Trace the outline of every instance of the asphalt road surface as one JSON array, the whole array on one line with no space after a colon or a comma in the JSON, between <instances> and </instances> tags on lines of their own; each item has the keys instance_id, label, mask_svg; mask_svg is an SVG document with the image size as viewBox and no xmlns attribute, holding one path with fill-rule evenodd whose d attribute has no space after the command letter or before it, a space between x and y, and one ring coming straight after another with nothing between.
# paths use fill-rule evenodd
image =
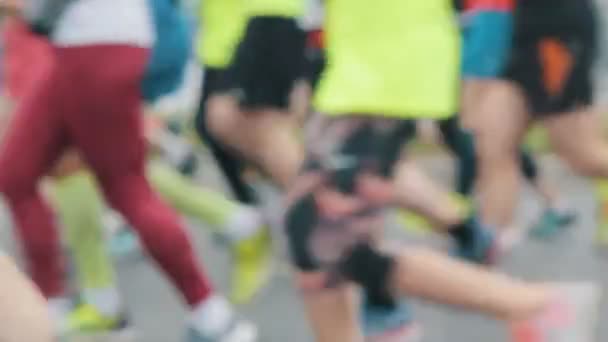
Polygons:
<instances>
[{"instance_id":1,"label":"asphalt road surface","mask_svg":"<svg viewBox=\"0 0 608 342\"><path fill-rule=\"evenodd\" d=\"M502 263L500 269L527 279L556 281L593 280L604 285L608 282L608 259L592 246L594 222L594 204L590 186L586 181L574 176L552 158L543 158L543 171L557 184L579 212L579 219L572 229L550 241L537 241L527 240L514 250ZM147 342L181 342L185 320L185 311L174 291L145 257L120 259L116 261L121 289L142 341ZM298 301L286 272L279 270L268 288L249 305L241 309L243 313L260 325L263 342L312 342L311 336ZM417 303L417 316L425 331L425 342L495 342L506 341L503 329L497 322L458 310L425 303ZM200 225L190 225L191 230L201 261L205 264L219 289L228 289L230 260L224 248L216 244ZM538 197L527 188L523 193L518 219L523 223L531 223L539 212ZM439 179L451 178L451 161L442 156L422 160L423 166ZM16 254L8 216L5 210L0 210L0 241L3 248ZM203 184L221 188L221 181L214 167L205 166L201 179ZM602 309L599 341L608 341L608 304L604 303ZM394 222L389 225L389 234L412 244L419 239L402 233Z\"/></svg>"}]
</instances>

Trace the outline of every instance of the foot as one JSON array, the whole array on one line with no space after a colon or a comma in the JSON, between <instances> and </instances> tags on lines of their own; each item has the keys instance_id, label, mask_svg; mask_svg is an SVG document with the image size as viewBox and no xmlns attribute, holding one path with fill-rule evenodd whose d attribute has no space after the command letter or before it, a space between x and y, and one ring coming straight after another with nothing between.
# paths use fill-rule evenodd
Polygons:
<instances>
[{"instance_id":1,"label":"foot","mask_svg":"<svg viewBox=\"0 0 608 342\"><path fill-rule=\"evenodd\" d=\"M272 272L272 248L270 232L267 228L259 230L256 234L247 239L235 243L233 249L233 257L234 263L232 273L232 286L230 298L235 304L243 304L252 300L254 296L260 292L270 279Z\"/></svg>"},{"instance_id":2,"label":"foot","mask_svg":"<svg viewBox=\"0 0 608 342\"><path fill-rule=\"evenodd\" d=\"M366 303L362 307L362 324L366 342L416 342L421 340L421 332L419 326L413 321L413 317L410 306L405 302L400 302L397 307L392 309L380 307L376 307Z\"/></svg>"},{"instance_id":3,"label":"foot","mask_svg":"<svg viewBox=\"0 0 608 342\"><path fill-rule=\"evenodd\" d=\"M542 238L544 239L554 237L572 224L576 218L576 213L571 210L561 212L551 208L547 208L541 216L538 223L531 230L531 235L537 238Z\"/></svg>"},{"instance_id":4,"label":"foot","mask_svg":"<svg viewBox=\"0 0 608 342\"><path fill-rule=\"evenodd\" d=\"M471 239L466 243L458 243L453 253L454 255L467 261L478 264L491 265L495 263L499 253L499 245L495 234L489 229L480 224L477 219L472 219L467 224L471 225Z\"/></svg>"},{"instance_id":5,"label":"foot","mask_svg":"<svg viewBox=\"0 0 608 342\"><path fill-rule=\"evenodd\" d=\"M581 283L560 286L555 299L546 309L531 319L515 323L510 326L510 342L589 342L596 341L595 336L597 320L601 298L601 291L598 285L591 283Z\"/></svg>"},{"instance_id":6,"label":"foot","mask_svg":"<svg viewBox=\"0 0 608 342\"><path fill-rule=\"evenodd\" d=\"M228 330L218 335L212 336L206 335L198 330L191 327L188 330L185 342L254 342L258 340L258 335L257 328L251 323L245 321L235 320L230 326Z\"/></svg>"},{"instance_id":7,"label":"foot","mask_svg":"<svg viewBox=\"0 0 608 342\"><path fill-rule=\"evenodd\" d=\"M80 304L68 315L66 331L62 334L64 340L72 342L77 341L95 341L100 340L122 342L135 341L135 333L124 315L108 316L103 314L93 306L86 304Z\"/></svg>"}]
</instances>

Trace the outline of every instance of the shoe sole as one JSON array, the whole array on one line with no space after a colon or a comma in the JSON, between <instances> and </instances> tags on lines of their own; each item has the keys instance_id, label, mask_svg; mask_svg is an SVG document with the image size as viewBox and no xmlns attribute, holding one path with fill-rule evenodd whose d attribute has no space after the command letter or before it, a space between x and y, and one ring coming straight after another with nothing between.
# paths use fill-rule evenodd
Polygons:
<instances>
[{"instance_id":1,"label":"shoe sole","mask_svg":"<svg viewBox=\"0 0 608 342\"><path fill-rule=\"evenodd\" d=\"M64 337L60 342L135 342L139 340L137 332L131 329L125 329L120 331L104 332L85 334L81 334Z\"/></svg>"},{"instance_id":2,"label":"shoe sole","mask_svg":"<svg viewBox=\"0 0 608 342\"><path fill-rule=\"evenodd\" d=\"M259 337L259 333L257 328L255 325L248 323L240 323L240 327L236 330L232 331L228 334L226 336L222 336L218 341L217 337L212 339L200 336L200 335L192 330L189 330L188 335L185 340L189 342L216 342L220 341L225 342L253 342L258 341Z\"/></svg>"},{"instance_id":3,"label":"shoe sole","mask_svg":"<svg viewBox=\"0 0 608 342\"><path fill-rule=\"evenodd\" d=\"M424 336L422 327L417 323L414 323L404 326L393 331L388 332L380 336L368 337L365 340L365 342L421 342Z\"/></svg>"}]
</instances>

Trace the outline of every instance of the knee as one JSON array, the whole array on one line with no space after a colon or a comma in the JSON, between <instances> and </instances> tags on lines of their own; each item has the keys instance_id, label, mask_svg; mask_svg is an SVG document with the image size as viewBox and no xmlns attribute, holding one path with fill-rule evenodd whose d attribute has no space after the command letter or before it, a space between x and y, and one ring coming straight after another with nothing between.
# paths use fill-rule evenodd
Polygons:
<instances>
[{"instance_id":1,"label":"knee","mask_svg":"<svg viewBox=\"0 0 608 342\"><path fill-rule=\"evenodd\" d=\"M365 290L367 302L375 306L386 307L390 308L395 306L395 297L391 291L391 280L396 264L395 259L391 256L378 251L372 247L369 243L361 242L350 249L340 266L340 271L347 279L356 283Z\"/></svg>"},{"instance_id":2,"label":"knee","mask_svg":"<svg viewBox=\"0 0 608 342\"><path fill-rule=\"evenodd\" d=\"M331 248L327 246L313 246L313 233L319 222L319 209L312 194L299 200L290 207L286 214L285 223L292 260L302 274L299 278L299 286L311 290L335 286L337 282L346 281L353 282L364 288L369 302L374 305L386 307L392 307L395 303L394 297L391 292L390 280L394 269L395 261L391 256L379 252L371 246L371 242L364 240L348 244L343 250L329 250L321 251L317 248Z\"/></svg>"},{"instance_id":3,"label":"knee","mask_svg":"<svg viewBox=\"0 0 608 342\"><path fill-rule=\"evenodd\" d=\"M144 241L148 247L163 249L169 244L177 250L183 248L187 236L182 236L183 231L180 222L180 218L174 210L163 201L152 189L150 185L143 175L131 175L109 180L102 180L102 187L111 206L123 215L126 220L130 223Z\"/></svg>"},{"instance_id":4,"label":"knee","mask_svg":"<svg viewBox=\"0 0 608 342\"><path fill-rule=\"evenodd\" d=\"M493 167L506 167L511 166L515 167L517 164L517 151L516 144L506 139L496 138L483 134L482 134L475 138L475 153L478 164L480 168L485 169Z\"/></svg>"}]
</instances>

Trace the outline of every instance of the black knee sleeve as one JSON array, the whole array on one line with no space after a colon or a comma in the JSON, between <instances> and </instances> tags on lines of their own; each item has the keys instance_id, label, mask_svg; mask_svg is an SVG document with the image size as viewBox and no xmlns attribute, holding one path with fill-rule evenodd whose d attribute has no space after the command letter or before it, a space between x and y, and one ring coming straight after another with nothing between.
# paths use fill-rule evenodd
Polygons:
<instances>
[{"instance_id":1,"label":"black knee sleeve","mask_svg":"<svg viewBox=\"0 0 608 342\"><path fill-rule=\"evenodd\" d=\"M395 267L395 260L391 257L383 254L373 249L368 243L360 243L351 249L349 253L340 266L342 274L348 279L362 286L366 292L368 301L371 305L383 307L392 308L396 306L396 301L393 295L390 293L389 286L390 277Z\"/></svg>"},{"instance_id":2,"label":"black knee sleeve","mask_svg":"<svg viewBox=\"0 0 608 342\"><path fill-rule=\"evenodd\" d=\"M531 153L527 150L522 148L520 151L520 161L521 165L520 165L522 172L527 180L531 182L531 183L535 183L538 176L538 168L536 162L533 157Z\"/></svg>"},{"instance_id":3,"label":"black knee sleeve","mask_svg":"<svg viewBox=\"0 0 608 342\"><path fill-rule=\"evenodd\" d=\"M301 199L290 208L286 215L285 222L289 246L290 246L291 256L295 265L302 271L314 271L319 267L318 263L310 253L308 249L309 240L318 221L318 213L315 201L313 195L310 194Z\"/></svg>"}]
</instances>

